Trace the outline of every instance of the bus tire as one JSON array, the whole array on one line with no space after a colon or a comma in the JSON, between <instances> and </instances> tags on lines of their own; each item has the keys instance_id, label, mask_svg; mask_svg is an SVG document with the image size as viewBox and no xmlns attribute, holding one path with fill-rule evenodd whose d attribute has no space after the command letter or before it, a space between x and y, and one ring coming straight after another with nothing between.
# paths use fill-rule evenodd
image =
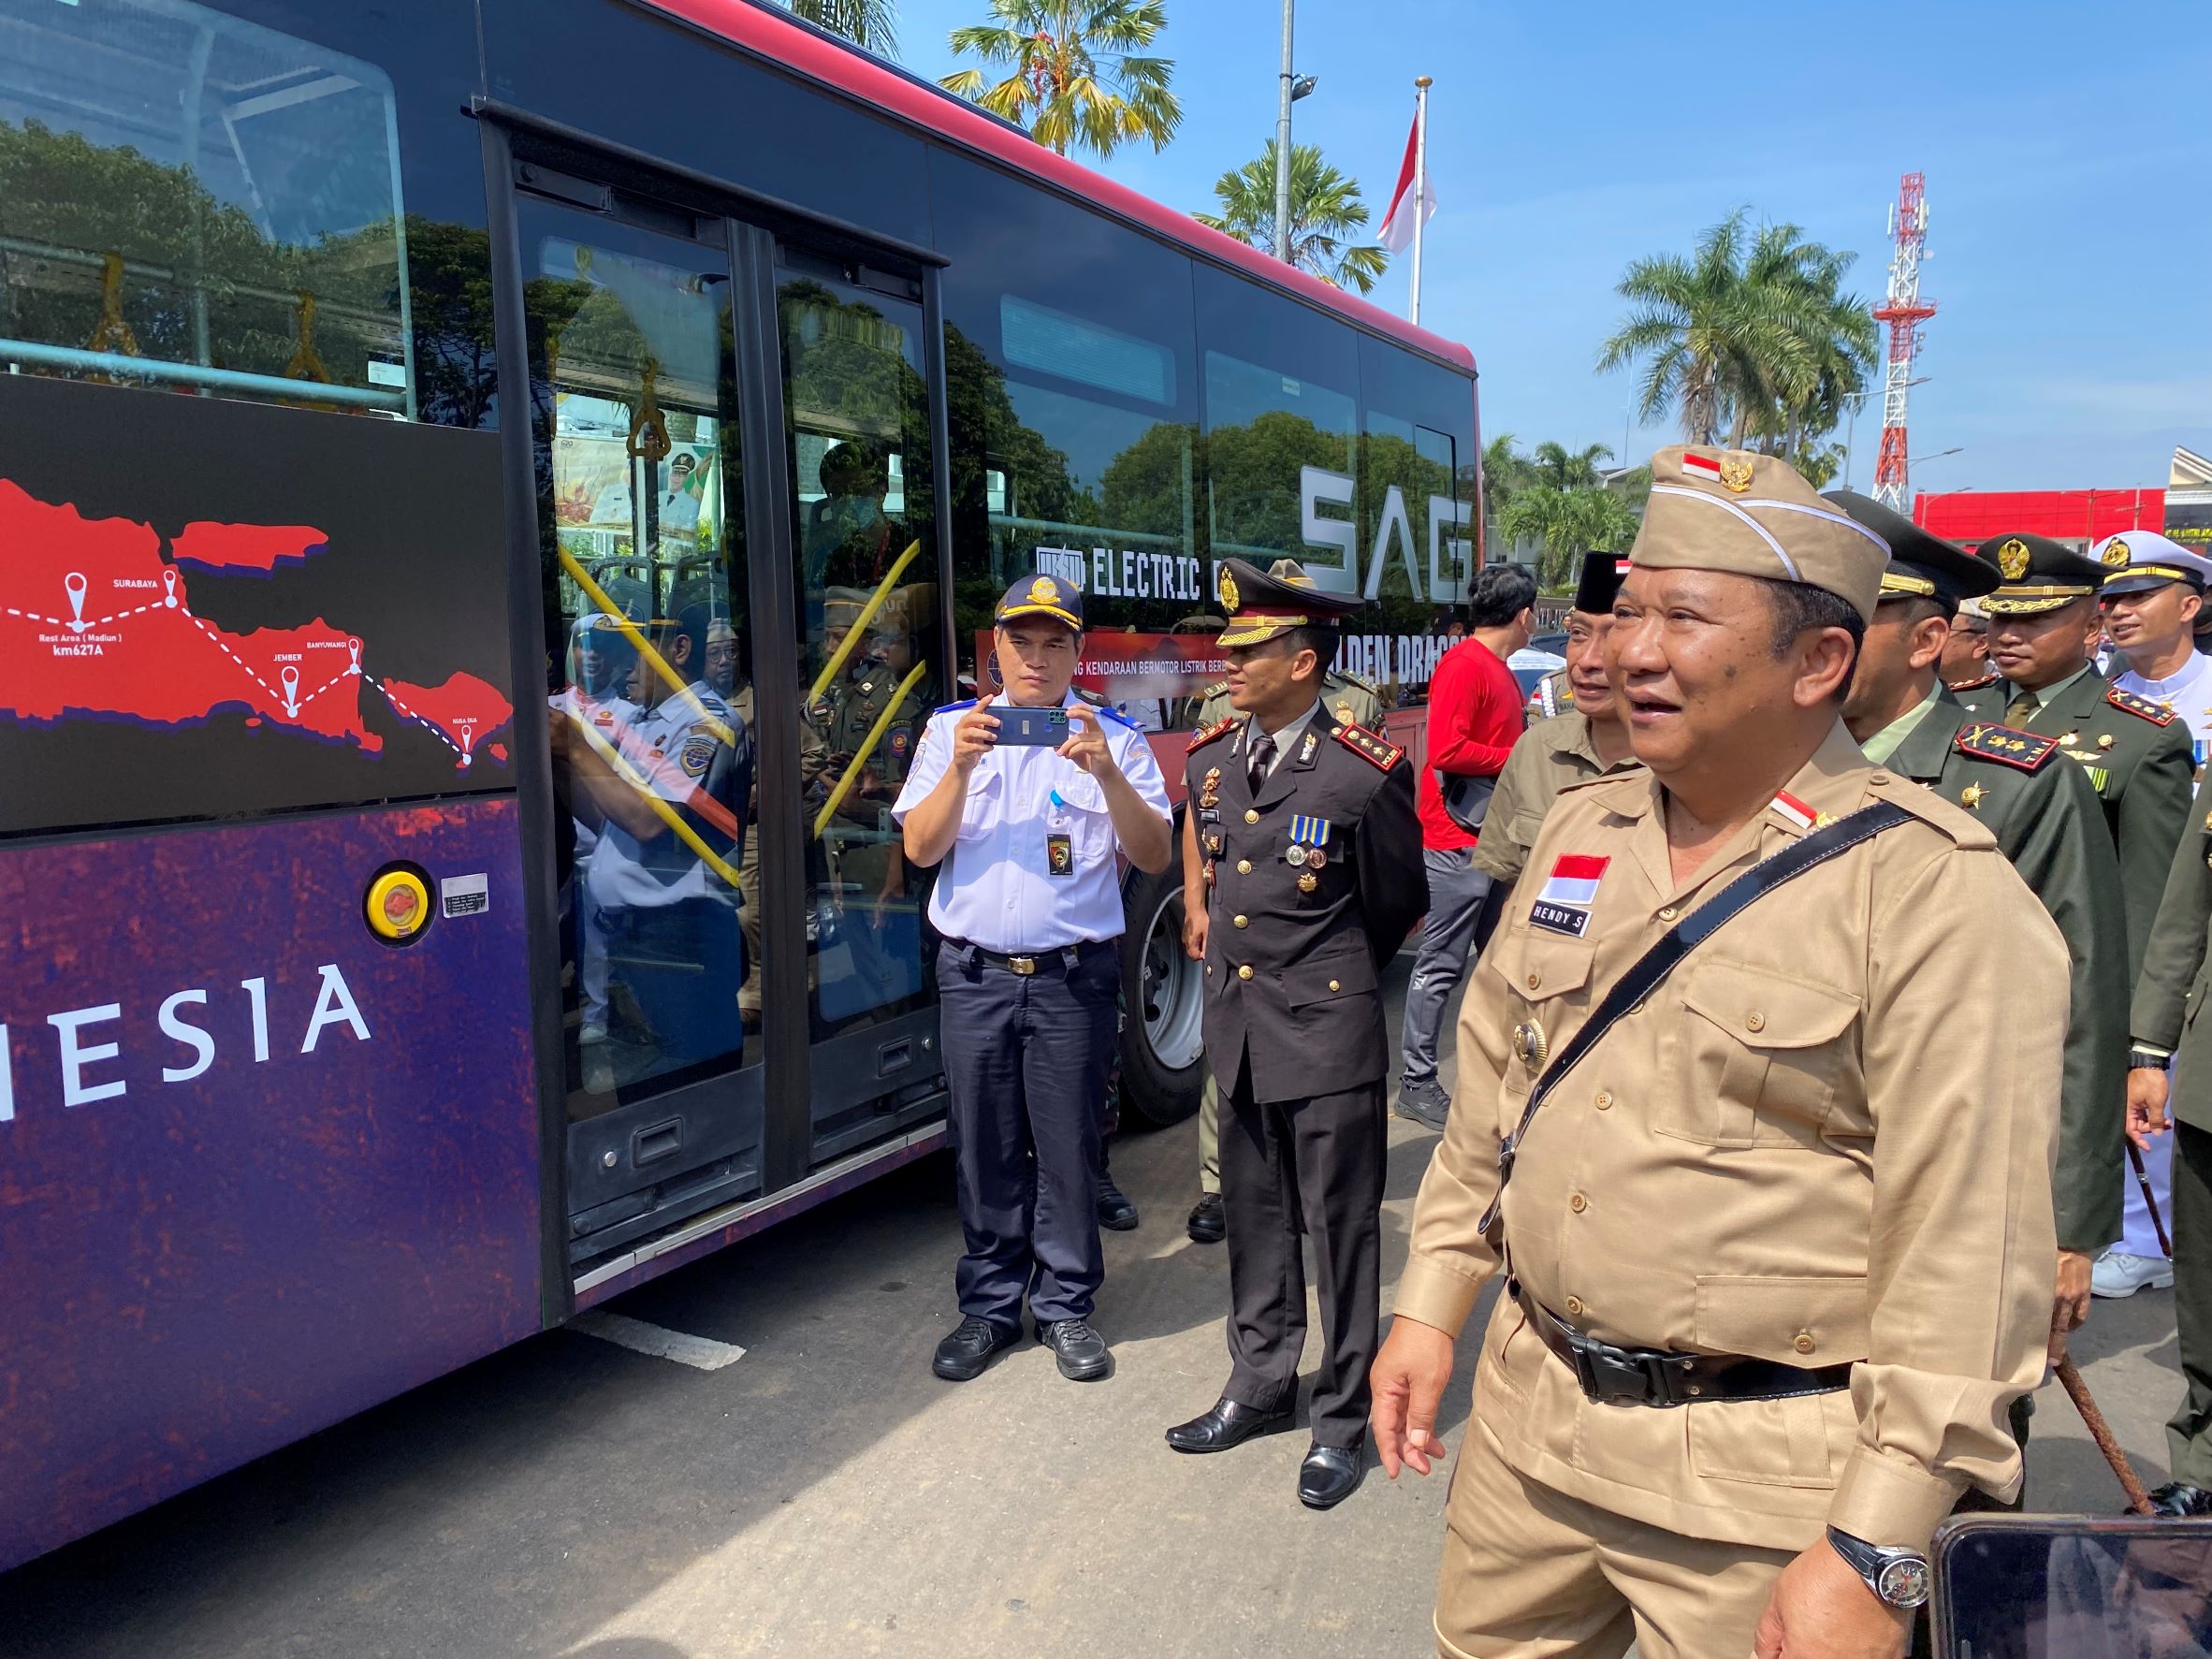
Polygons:
<instances>
[{"instance_id":1,"label":"bus tire","mask_svg":"<svg viewBox=\"0 0 2212 1659\"><path fill-rule=\"evenodd\" d=\"M1206 1072L1201 1025L1203 968L1183 953L1181 939L1184 910L1180 858L1157 875L1131 869L1124 884L1125 929L1120 946L1126 1018L1121 1040L1122 1102L1125 1125L1133 1117L1154 1127L1167 1127L1191 1117L1201 1102Z\"/></svg>"}]
</instances>

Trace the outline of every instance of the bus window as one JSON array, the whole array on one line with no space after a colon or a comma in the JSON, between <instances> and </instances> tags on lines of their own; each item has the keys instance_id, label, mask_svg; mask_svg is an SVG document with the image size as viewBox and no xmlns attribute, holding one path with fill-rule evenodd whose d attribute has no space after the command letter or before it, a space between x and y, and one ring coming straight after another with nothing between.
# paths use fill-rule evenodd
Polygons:
<instances>
[{"instance_id":1,"label":"bus window","mask_svg":"<svg viewBox=\"0 0 2212 1659\"><path fill-rule=\"evenodd\" d=\"M551 648L556 779L573 848L560 867L572 1119L607 1113L630 1094L757 1061L741 1010L758 1029L760 939L755 852L748 831L756 810L742 525L724 485L738 473L737 428L727 411L728 283L714 251L599 222L527 199L520 208L543 527L559 602Z\"/></svg>"},{"instance_id":2,"label":"bus window","mask_svg":"<svg viewBox=\"0 0 2212 1659\"><path fill-rule=\"evenodd\" d=\"M812 896L808 928L814 952L812 1036L818 1041L924 1007L924 875L907 868L891 812L931 711L946 699L932 492L932 455L918 289L894 277L866 287L809 267L804 255L788 250L778 295L794 494L794 549L803 632L800 650L802 797L791 809L800 812ZM837 1117L855 1105L842 1081L817 1076L818 1116Z\"/></svg>"},{"instance_id":3,"label":"bus window","mask_svg":"<svg viewBox=\"0 0 2212 1659\"><path fill-rule=\"evenodd\" d=\"M183 0L102 0L95 5L0 0L0 361L15 371L167 387L414 418L415 386L395 106L389 79L377 67Z\"/></svg>"}]
</instances>

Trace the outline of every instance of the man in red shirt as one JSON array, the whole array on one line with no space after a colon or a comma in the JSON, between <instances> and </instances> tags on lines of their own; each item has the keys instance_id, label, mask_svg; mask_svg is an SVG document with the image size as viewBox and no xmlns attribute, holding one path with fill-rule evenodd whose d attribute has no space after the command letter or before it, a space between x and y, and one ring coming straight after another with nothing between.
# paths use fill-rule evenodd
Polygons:
<instances>
[{"instance_id":1,"label":"man in red shirt","mask_svg":"<svg viewBox=\"0 0 2212 1659\"><path fill-rule=\"evenodd\" d=\"M1404 1004L1398 1114L1441 1131L1451 1100L1437 1076L1436 1042L1453 992L1464 975L1477 922L1492 880L1471 865L1477 834L1462 827L1446 809L1437 773L1494 780L1524 728L1523 696L1506 660L1531 639L1536 586L1531 573L1517 565L1492 565L1480 571L1475 585L1468 638L1444 654L1430 683L1426 758L1419 774L1418 798L1430 903Z\"/></svg>"}]
</instances>

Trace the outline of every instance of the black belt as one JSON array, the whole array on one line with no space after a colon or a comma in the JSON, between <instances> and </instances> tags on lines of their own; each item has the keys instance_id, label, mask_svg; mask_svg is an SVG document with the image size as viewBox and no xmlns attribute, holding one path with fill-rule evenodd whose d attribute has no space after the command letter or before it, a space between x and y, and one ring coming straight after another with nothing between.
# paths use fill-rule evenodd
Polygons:
<instances>
[{"instance_id":1,"label":"black belt","mask_svg":"<svg viewBox=\"0 0 2212 1659\"><path fill-rule=\"evenodd\" d=\"M1007 953L991 951L964 940L948 939L943 942L968 964L980 963L998 968L1025 978L1057 968L1064 973L1073 971L1081 962L1100 952L1113 949L1113 941L1084 940L1070 946L1030 953Z\"/></svg>"},{"instance_id":2,"label":"black belt","mask_svg":"<svg viewBox=\"0 0 2212 1659\"><path fill-rule=\"evenodd\" d=\"M1777 1399L1835 1391L1848 1388L1853 1364L1848 1362L1817 1368L1802 1368L1745 1356L1681 1354L1664 1350L1621 1347L1600 1342L1565 1324L1509 1279L1507 1288L1541 1341L1573 1370L1583 1393L1594 1402L1666 1407L1696 1402Z\"/></svg>"}]
</instances>

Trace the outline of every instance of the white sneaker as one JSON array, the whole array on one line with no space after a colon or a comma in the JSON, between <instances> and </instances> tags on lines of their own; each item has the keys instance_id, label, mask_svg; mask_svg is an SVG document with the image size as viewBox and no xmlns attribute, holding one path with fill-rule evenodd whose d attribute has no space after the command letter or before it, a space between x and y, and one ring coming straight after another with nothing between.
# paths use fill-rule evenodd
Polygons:
<instances>
[{"instance_id":1,"label":"white sneaker","mask_svg":"<svg viewBox=\"0 0 2212 1659\"><path fill-rule=\"evenodd\" d=\"M2103 1254L2093 1265L2091 1289L2095 1296L2106 1298L2126 1298L2144 1288L2171 1288L2174 1283L2173 1265L2169 1259L2132 1255L2113 1247Z\"/></svg>"}]
</instances>

